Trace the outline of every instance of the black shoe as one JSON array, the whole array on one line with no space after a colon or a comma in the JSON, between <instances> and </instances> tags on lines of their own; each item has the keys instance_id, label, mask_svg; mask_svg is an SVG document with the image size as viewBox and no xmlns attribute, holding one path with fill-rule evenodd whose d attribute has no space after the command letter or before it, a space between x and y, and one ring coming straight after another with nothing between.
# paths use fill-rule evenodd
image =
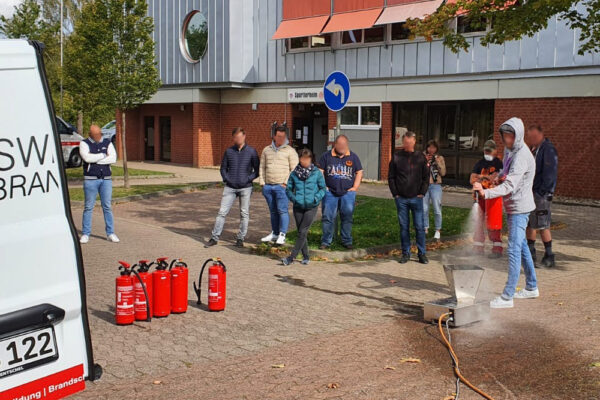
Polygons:
<instances>
[{"instance_id":1,"label":"black shoe","mask_svg":"<svg viewBox=\"0 0 600 400\"><path fill-rule=\"evenodd\" d=\"M493 252L488 255L489 260L490 259L498 259L502 257L502 254L501 253L497 253Z\"/></svg>"},{"instance_id":2,"label":"black shoe","mask_svg":"<svg viewBox=\"0 0 600 400\"><path fill-rule=\"evenodd\" d=\"M423 264L427 264L430 262L425 254L419 254L418 257L419 263Z\"/></svg>"},{"instance_id":3,"label":"black shoe","mask_svg":"<svg viewBox=\"0 0 600 400\"><path fill-rule=\"evenodd\" d=\"M556 255L552 254L551 255L545 254L541 262L542 266L547 268L551 268L555 267L555 256Z\"/></svg>"},{"instance_id":4,"label":"black shoe","mask_svg":"<svg viewBox=\"0 0 600 400\"><path fill-rule=\"evenodd\" d=\"M326 250L330 247L328 245L322 244L319 247L320 250Z\"/></svg>"},{"instance_id":5,"label":"black shoe","mask_svg":"<svg viewBox=\"0 0 600 400\"><path fill-rule=\"evenodd\" d=\"M282 258L281 261L284 266L287 266L293 263L295 261L290 257L284 257L286 258Z\"/></svg>"},{"instance_id":6,"label":"black shoe","mask_svg":"<svg viewBox=\"0 0 600 400\"><path fill-rule=\"evenodd\" d=\"M403 264L407 263L410 259L410 254L403 253L399 261L399 263Z\"/></svg>"},{"instance_id":7,"label":"black shoe","mask_svg":"<svg viewBox=\"0 0 600 400\"><path fill-rule=\"evenodd\" d=\"M243 248L244 246L244 241L241 239L237 239L235 245L235 246L239 248Z\"/></svg>"},{"instance_id":8,"label":"black shoe","mask_svg":"<svg viewBox=\"0 0 600 400\"><path fill-rule=\"evenodd\" d=\"M211 238L205 245L204 247L206 248L214 246L218 244L219 243L215 240Z\"/></svg>"},{"instance_id":9,"label":"black shoe","mask_svg":"<svg viewBox=\"0 0 600 400\"><path fill-rule=\"evenodd\" d=\"M353 245L351 244L343 244L343 247L347 249L347 250L351 250L353 249Z\"/></svg>"}]
</instances>

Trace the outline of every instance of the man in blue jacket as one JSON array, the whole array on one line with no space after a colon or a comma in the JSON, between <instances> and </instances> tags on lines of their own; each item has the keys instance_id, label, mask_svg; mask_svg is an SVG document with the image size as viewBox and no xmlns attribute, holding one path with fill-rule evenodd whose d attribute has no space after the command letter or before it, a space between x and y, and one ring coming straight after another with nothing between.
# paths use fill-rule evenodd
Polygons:
<instances>
[{"instance_id":1,"label":"man in blue jacket","mask_svg":"<svg viewBox=\"0 0 600 400\"><path fill-rule=\"evenodd\" d=\"M256 150L245 143L246 137L245 132L242 127L237 127L232 130L233 145L226 150L223 157L220 170L221 175L225 184L221 204L211 236L211 238L205 247L208 247L216 245L222 232L225 220L236 198L239 198L240 212L240 224L236 242L236 247L243 247L244 239L246 235L248 227L250 198L252 193L252 181L257 178L259 173L259 158Z\"/></svg>"},{"instance_id":2,"label":"man in blue jacket","mask_svg":"<svg viewBox=\"0 0 600 400\"><path fill-rule=\"evenodd\" d=\"M527 134L527 138L536 162L536 167L535 176L533 184L533 192L536 209L530 214L527 232L527 241L534 263L536 262L536 254L535 245L537 230L540 230L540 235L544 245L545 253L541 261L542 266L550 268L555 266L555 258L552 248L552 240L550 228L551 222L551 204L557 180L558 157L554 145L545 137L541 126L537 125L529 126Z\"/></svg>"}]
</instances>

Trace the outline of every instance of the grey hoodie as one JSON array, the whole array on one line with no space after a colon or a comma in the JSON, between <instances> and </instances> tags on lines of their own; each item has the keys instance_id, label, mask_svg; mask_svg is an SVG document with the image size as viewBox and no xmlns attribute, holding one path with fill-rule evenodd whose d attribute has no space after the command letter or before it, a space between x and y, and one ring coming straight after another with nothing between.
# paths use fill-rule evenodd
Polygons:
<instances>
[{"instance_id":1,"label":"grey hoodie","mask_svg":"<svg viewBox=\"0 0 600 400\"><path fill-rule=\"evenodd\" d=\"M515 130L515 141L512 149L505 148L503 161L504 165L503 174L506 177L503 183L491 189L485 190L485 199L503 197L504 207L507 214L512 214L529 213L535 209L535 205L532 188L536 170L535 160L531 152L524 142L524 124L520 118L514 117L503 123L510 125Z\"/></svg>"}]
</instances>

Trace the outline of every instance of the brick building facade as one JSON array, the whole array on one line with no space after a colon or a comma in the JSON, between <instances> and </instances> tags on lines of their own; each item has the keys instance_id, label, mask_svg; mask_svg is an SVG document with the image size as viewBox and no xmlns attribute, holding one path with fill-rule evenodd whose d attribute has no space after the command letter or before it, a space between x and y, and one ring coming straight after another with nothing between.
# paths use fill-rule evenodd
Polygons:
<instances>
[{"instance_id":1,"label":"brick building facade","mask_svg":"<svg viewBox=\"0 0 600 400\"><path fill-rule=\"evenodd\" d=\"M218 165L224 151L230 144L231 130L238 125L246 129L248 142L260 152L269 142L272 123L288 123L290 143L296 148L309 147L317 155L329 148L336 134L345 134L351 138L352 148L362 158L366 178L385 180L397 138L406 130L416 131L420 150L428 140L437 140L448 167L447 184L466 184L474 163L482 157L483 142L492 137L501 145L497 130L500 123L513 116L522 117L526 126L539 123L559 151L559 178L556 194L564 196L600 199L600 166L593 161L600 148L598 130L600 115L600 54L577 55L578 37L564 22L556 17L549 20L548 27L533 36L499 45L482 46L477 38L485 32L469 32L470 49L454 55L439 40L428 41L397 36L407 12L428 14L434 12L442 0L370 0L362 3L352 0L316 1L261 0L258 8L242 0L194 2L179 0L165 21L164 6L159 0L150 0L148 13L157 21L154 34L158 66L163 86L149 102L126 114L128 159L162 161L201 166ZM337 129L338 116L323 106L323 81L334 70L343 71L353 83L349 103L341 113L341 126ZM198 56L189 54L185 24L195 19L204 28L209 40ZM366 7L373 21L345 17L364 12ZM332 32L327 28L332 20L343 31ZM119 133L122 125L117 117Z\"/></svg>"}]
</instances>

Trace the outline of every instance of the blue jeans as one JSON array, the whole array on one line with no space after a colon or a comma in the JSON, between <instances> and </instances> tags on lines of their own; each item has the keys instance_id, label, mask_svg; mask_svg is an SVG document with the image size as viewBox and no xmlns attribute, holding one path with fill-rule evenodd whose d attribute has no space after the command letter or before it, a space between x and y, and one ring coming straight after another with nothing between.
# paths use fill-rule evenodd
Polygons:
<instances>
[{"instance_id":1,"label":"blue jeans","mask_svg":"<svg viewBox=\"0 0 600 400\"><path fill-rule=\"evenodd\" d=\"M107 236L114 233L114 227L113 216L111 208L112 188L112 180L108 179L93 179L91 180L84 180L83 186L85 199L84 204L82 234L89 236L91 234L92 222L92 212L95 205L97 195L99 194L104 217L106 234Z\"/></svg>"},{"instance_id":2,"label":"blue jeans","mask_svg":"<svg viewBox=\"0 0 600 400\"><path fill-rule=\"evenodd\" d=\"M240 216L240 220L239 231L236 238L243 241L247 233L249 218L249 213L250 199L253 189L252 187L236 189L225 186L222 197L220 206L212 233L211 238L218 241L224 227L225 219L229 212L236 198L239 198Z\"/></svg>"},{"instance_id":3,"label":"blue jeans","mask_svg":"<svg viewBox=\"0 0 600 400\"><path fill-rule=\"evenodd\" d=\"M270 216L272 232L276 235L280 233L286 234L288 229L289 223L288 203L289 201L286 194L286 190L282 185L278 184L270 185L272 184L264 184L262 192L266 200L270 211Z\"/></svg>"},{"instance_id":4,"label":"blue jeans","mask_svg":"<svg viewBox=\"0 0 600 400\"><path fill-rule=\"evenodd\" d=\"M409 198L397 197L395 200L400 228L401 244L403 254L410 254L411 241L410 240L410 214L412 213L413 222L416 232L416 241L419 254L426 255L425 240L425 233L423 225L423 199L418 197Z\"/></svg>"},{"instance_id":5,"label":"blue jeans","mask_svg":"<svg viewBox=\"0 0 600 400\"><path fill-rule=\"evenodd\" d=\"M353 215L356 197L356 191L347 192L341 196L336 196L329 191L327 191L322 203L322 235L321 244L327 246L331 245L336 227L336 218L339 210L341 225L341 236L342 244L347 245L352 245L352 235Z\"/></svg>"},{"instance_id":6,"label":"blue jeans","mask_svg":"<svg viewBox=\"0 0 600 400\"><path fill-rule=\"evenodd\" d=\"M439 184L430 184L427 192L423 199L424 226L425 230L429 228L429 207L430 201L433 205L434 217L434 224L436 230L441 230L442 226L442 186Z\"/></svg>"},{"instance_id":7,"label":"blue jeans","mask_svg":"<svg viewBox=\"0 0 600 400\"><path fill-rule=\"evenodd\" d=\"M526 279L526 289L533 290L537 288L537 280L534 265L526 238L526 230L528 223L529 213L523 214L508 214L507 219L509 235L507 251L509 264L508 269L508 279L501 297L507 300L512 299L514 295L520 274L521 266L523 267Z\"/></svg>"}]
</instances>

